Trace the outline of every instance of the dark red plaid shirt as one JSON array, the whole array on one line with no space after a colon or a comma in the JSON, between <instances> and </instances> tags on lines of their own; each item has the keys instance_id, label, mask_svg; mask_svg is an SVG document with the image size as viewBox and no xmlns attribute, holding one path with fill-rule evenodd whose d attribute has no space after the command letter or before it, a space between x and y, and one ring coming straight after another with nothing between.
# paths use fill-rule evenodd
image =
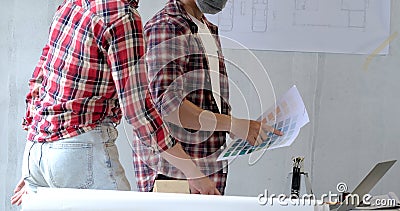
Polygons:
<instances>
[{"instance_id":1,"label":"dark red plaid shirt","mask_svg":"<svg viewBox=\"0 0 400 211\"><path fill-rule=\"evenodd\" d=\"M118 124L123 114L129 123L133 125L135 132L141 139L154 147L158 144L157 150L164 150L175 145L155 108L149 92L149 85L142 57L145 52L141 18L136 10L138 2L133 0L108 0L104 1L84 0L66 0L58 7L49 31L49 38L32 78L29 82L30 90L26 98L27 108L24 124L24 128L28 130L27 140L40 142L49 141L54 141L79 135L92 129L103 120L107 118Z\"/></svg>"},{"instance_id":2,"label":"dark red plaid shirt","mask_svg":"<svg viewBox=\"0 0 400 211\"><path fill-rule=\"evenodd\" d=\"M186 99L203 109L218 113L219 109L213 95L210 79L210 71L207 55L197 31L197 26L191 19L178 0L169 0L166 6L159 12L145 25L144 29L147 48L147 54L148 74L150 81L151 93L158 110L163 116L178 108L183 100ZM174 138L180 141L183 148L197 165L201 171L217 184L217 188L223 193L226 181L226 173L222 172L227 162L215 162L226 142L226 132L193 131L169 124L170 130ZM176 178L184 178L183 173L169 164L149 148L135 141L134 148L134 165L139 190L148 191L152 189L155 177L157 173ZM228 80L219 38L217 34L218 28L203 18L214 37L218 48L219 68L220 77L221 113L228 114L230 110L228 102Z\"/></svg>"}]
</instances>

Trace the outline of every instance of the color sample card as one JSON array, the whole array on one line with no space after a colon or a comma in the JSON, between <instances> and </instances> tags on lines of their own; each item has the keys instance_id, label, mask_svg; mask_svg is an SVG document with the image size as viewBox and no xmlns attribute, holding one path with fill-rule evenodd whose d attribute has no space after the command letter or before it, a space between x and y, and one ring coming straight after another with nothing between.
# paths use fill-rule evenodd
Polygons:
<instances>
[{"instance_id":1,"label":"color sample card","mask_svg":"<svg viewBox=\"0 0 400 211\"><path fill-rule=\"evenodd\" d=\"M247 141L240 139L235 140L222 152L218 158L218 160L227 160L235 158L235 157L249 154L255 151L263 150L267 150L289 146L292 144L299 134L301 128L309 122L309 117L301 97L295 85L288 92L284 94L280 100L278 100L276 105L266 111L259 119L267 119L267 124L283 132L283 136L276 135L270 132L265 140L258 146L251 146Z\"/></svg>"}]
</instances>

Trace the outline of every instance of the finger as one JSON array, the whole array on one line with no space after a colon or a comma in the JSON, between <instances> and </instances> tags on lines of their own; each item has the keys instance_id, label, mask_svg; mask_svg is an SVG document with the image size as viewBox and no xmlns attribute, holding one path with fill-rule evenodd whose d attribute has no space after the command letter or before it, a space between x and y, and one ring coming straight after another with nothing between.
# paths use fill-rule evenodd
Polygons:
<instances>
[{"instance_id":1,"label":"finger","mask_svg":"<svg viewBox=\"0 0 400 211\"><path fill-rule=\"evenodd\" d=\"M267 123L267 119L265 118L264 118L261 123L263 124Z\"/></svg>"},{"instance_id":2,"label":"finger","mask_svg":"<svg viewBox=\"0 0 400 211\"><path fill-rule=\"evenodd\" d=\"M264 124L262 128L264 130L262 131L270 132L274 132L274 128L272 126L265 124Z\"/></svg>"},{"instance_id":3,"label":"finger","mask_svg":"<svg viewBox=\"0 0 400 211\"><path fill-rule=\"evenodd\" d=\"M19 202L22 196L22 192L19 192L15 194L11 197L11 203L12 205L17 204L18 206L17 202L18 204L18 200Z\"/></svg>"},{"instance_id":4,"label":"finger","mask_svg":"<svg viewBox=\"0 0 400 211\"><path fill-rule=\"evenodd\" d=\"M21 188L25 186L25 181L22 179L20 179L20 180L17 184L16 188L14 189L14 193L19 192L17 191L21 190Z\"/></svg>"},{"instance_id":5,"label":"finger","mask_svg":"<svg viewBox=\"0 0 400 211\"><path fill-rule=\"evenodd\" d=\"M19 205L17 206L21 205L22 201L22 196L20 196L20 197L15 199L14 201L15 202L11 204Z\"/></svg>"},{"instance_id":6,"label":"finger","mask_svg":"<svg viewBox=\"0 0 400 211\"><path fill-rule=\"evenodd\" d=\"M200 194L203 195L209 195L209 190L205 189L207 190L200 190Z\"/></svg>"},{"instance_id":7,"label":"finger","mask_svg":"<svg viewBox=\"0 0 400 211\"><path fill-rule=\"evenodd\" d=\"M18 200L16 204L19 206L22 204L23 198L23 194Z\"/></svg>"},{"instance_id":8,"label":"finger","mask_svg":"<svg viewBox=\"0 0 400 211\"><path fill-rule=\"evenodd\" d=\"M263 125L263 130L266 131L273 133L279 136L282 136L283 134L281 131L276 129L271 126L267 125Z\"/></svg>"},{"instance_id":9,"label":"finger","mask_svg":"<svg viewBox=\"0 0 400 211\"><path fill-rule=\"evenodd\" d=\"M12 205L17 204L15 203L19 200L16 198L11 198L11 203Z\"/></svg>"},{"instance_id":10,"label":"finger","mask_svg":"<svg viewBox=\"0 0 400 211\"><path fill-rule=\"evenodd\" d=\"M18 200L17 196L14 195L10 200L12 205L16 203L17 200L18 202Z\"/></svg>"},{"instance_id":11,"label":"finger","mask_svg":"<svg viewBox=\"0 0 400 211\"><path fill-rule=\"evenodd\" d=\"M197 182L192 180L191 180L187 180L189 181L189 185L190 193L193 194L199 194L200 192L201 191L197 188L195 183Z\"/></svg>"},{"instance_id":12,"label":"finger","mask_svg":"<svg viewBox=\"0 0 400 211\"><path fill-rule=\"evenodd\" d=\"M264 131L260 131L260 134L259 135L262 140L263 141L264 141L268 138L268 134Z\"/></svg>"},{"instance_id":13,"label":"finger","mask_svg":"<svg viewBox=\"0 0 400 211\"><path fill-rule=\"evenodd\" d=\"M207 191L207 195L214 195L215 189L214 191L215 187L215 184L214 183L210 181L211 183L209 187L208 185Z\"/></svg>"},{"instance_id":14,"label":"finger","mask_svg":"<svg viewBox=\"0 0 400 211\"><path fill-rule=\"evenodd\" d=\"M16 199L20 197L23 193L23 191L18 191L20 192L15 193L11 198L12 201L16 201Z\"/></svg>"},{"instance_id":15,"label":"finger","mask_svg":"<svg viewBox=\"0 0 400 211\"><path fill-rule=\"evenodd\" d=\"M17 201L16 205L20 206L22 203L22 198L21 198Z\"/></svg>"},{"instance_id":16,"label":"finger","mask_svg":"<svg viewBox=\"0 0 400 211\"><path fill-rule=\"evenodd\" d=\"M15 193L19 192L22 188L21 186L16 186L14 190L14 194Z\"/></svg>"},{"instance_id":17,"label":"finger","mask_svg":"<svg viewBox=\"0 0 400 211\"><path fill-rule=\"evenodd\" d=\"M253 138L247 138L247 142L252 146L254 146L256 144L257 140L256 136L248 136Z\"/></svg>"},{"instance_id":18,"label":"finger","mask_svg":"<svg viewBox=\"0 0 400 211\"><path fill-rule=\"evenodd\" d=\"M200 194L200 191L196 189L191 189L191 194Z\"/></svg>"},{"instance_id":19,"label":"finger","mask_svg":"<svg viewBox=\"0 0 400 211\"><path fill-rule=\"evenodd\" d=\"M260 123L260 130L259 128L260 132L262 130L266 130L264 128L267 122L268 121L264 118Z\"/></svg>"},{"instance_id":20,"label":"finger","mask_svg":"<svg viewBox=\"0 0 400 211\"><path fill-rule=\"evenodd\" d=\"M15 205L18 200L16 199L12 199L11 201L11 205Z\"/></svg>"},{"instance_id":21,"label":"finger","mask_svg":"<svg viewBox=\"0 0 400 211\"><path fill-rule=\"evenodd\" d=\"M18 183L15 189L14 188L14 193L19 191L25 186L25 182L22 178Z\"/></svg>"},{"instance_id":22,"label":"finger","mask_svg":"<svg viewBox=\"0 0 400 211\"><path fill-rule=\"evenodd\" d=\"M260 145L263 141L260 136L258 136L254 146L256 146Z\"/></svg>"},{"instance_id":23,"label":"finger","mask_svg":"<svg viewBox=\"0 0 400 211\"><path fill-rule=\"evenodd\" d=\"M215 188L214 193L214 195L221 195L221 194L217 188Z\"/></svg>"},{"instance_id":24,"label":"finger","mask_svg":"<svg viewBox=\"0 0 400 211\"><path fill-rule=\"evenodd\" d=\"M19 191L16 195L15 193L13 197L15 198L15 200L21 199L25 193L26 194L27 194L26 190L23 190Z\"/></svg>"},{"instance_id":25,"label":"finger","mask_svg":"<svg viewBox=\"0 0 400 211\"><path fill-rule=\"evenodd\" d=\"M281 136L285 134L279 130L278 130L274 128L273 131L273 133L279 136Z\"/></svg>"},{"instance_id":26,"label":"finger","mask_svg":"<svg viewBox=\"0 0 400 211\"><path fill-rule=\"evenodd\" d=\"M254 144L254 145L251 146L257 146L261 144L262 143L258 140L260 139L257 139Z\"/></svg>"}]
</instances>

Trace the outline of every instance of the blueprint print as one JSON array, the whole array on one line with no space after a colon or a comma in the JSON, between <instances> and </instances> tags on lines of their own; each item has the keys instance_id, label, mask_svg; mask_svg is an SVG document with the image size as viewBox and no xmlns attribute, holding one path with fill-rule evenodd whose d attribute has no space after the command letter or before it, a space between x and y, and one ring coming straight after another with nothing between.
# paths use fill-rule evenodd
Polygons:
<instances>
[{"instance_id":1,"label":"blueprint print","mask_svg":"<svg viewBox=\"0 0 400 211\"><path fill-rule=\"evenodd\" d=\"M341 27L365 29L367 25L367 11L369 4L369 0L352 0L328 1L324 2L323 6L318 4L321 2L317 0L295 0L295 10L293 13L293 26L326 27ZM324 16L329 16L333 18L318 18Z\"/></svg>"},{"instance_id":2,"label":"blueprint print","mask_svg":"<svg viewBox=\"0 0 400 211\"><path fill-rule=\"evenodd\" d=\"M238 43L250 49L265 50L344 53L361 54L370 54L385 40L390 36L390 0L228 0L226 6L223 11L216 15L206 16L209 20L219 26L223 47L228 48L237 48ZM387 46L380 54L385 54L389 51Z\"/></svg>"}]
</instances>

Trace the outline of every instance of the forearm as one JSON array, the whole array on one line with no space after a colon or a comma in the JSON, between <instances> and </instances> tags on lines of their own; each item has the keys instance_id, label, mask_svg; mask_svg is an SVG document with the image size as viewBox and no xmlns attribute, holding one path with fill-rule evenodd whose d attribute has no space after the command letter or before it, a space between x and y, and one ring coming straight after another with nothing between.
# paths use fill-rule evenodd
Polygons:
<instances>
[{"instance_id":1,"label":"forearm","mask_svg":"<svg viewBox=\"0 0 400 211\"><path fill-rule=\"evenodd\" d=\"M204 177L204 175L197 167L193 161L192 161L190 156L183 150L181 145L178 142L176 145L169 149L161 153L161 156L171 164L176 167L183 172L187 179L192 179L197 178Z\"/></svg>"},{"instance_id":2,"label":"forearm","mask_svg":"<svg viewBox=\"0 0 400 211\"><path fill-rule=\"evenodd\" d=\"M191 102L185 99L178 108L171 112L168 116L164 117L164 120L172 123L181 127L189 129L207 131L230 131L231 125L231 116L223 114L213 113L210 111L202 109Z\"/></svg>"},{"instance_id":3,"label":"forearm","mask_svg":"<svg viewBox=\"0 0 400 211\"><path fill-rule=\"evenodd\" d=\"M179 108L169 113L167 117L164 117L164 120L185 128L190 129L205 131L227 131L233 134L238 138L247 140L251 145L262 142L262 141L267 139L267 133L270 132L280 136L284 134L283 133L266 124L266 120L261 121L257 121L245 119L240 119L227 115L214 113L200 108L189 101L185 100L180 104Z\"/></svg>"}]
</instances>

